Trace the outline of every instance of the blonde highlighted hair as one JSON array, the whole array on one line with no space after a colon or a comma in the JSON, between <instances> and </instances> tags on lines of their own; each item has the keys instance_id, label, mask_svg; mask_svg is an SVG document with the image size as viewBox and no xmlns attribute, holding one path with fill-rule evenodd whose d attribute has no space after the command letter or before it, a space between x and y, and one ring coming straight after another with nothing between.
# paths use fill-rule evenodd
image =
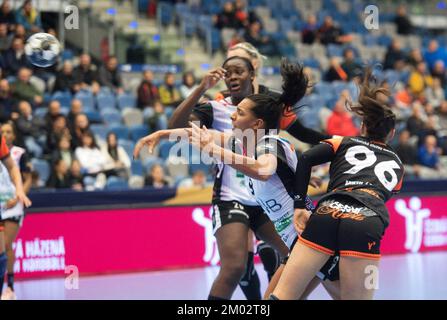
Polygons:
<instances>
[{"instance_id":1,"label":"blonde highlighted hair","mask_svg":"<svg viewBox=\"0 0 447 320\"><path fill-rule=\"evenodd\" d=\"M263 65L263 60L267 60L267 57L261 54L256 47L255 47L251 44L247 42L242 42L234 45L227 50L230 51L238 49L241 49L245 51L250 57L252 59L256 59L258 62L257 66L259 67L255 70L257 76L258 75L258 71L262 69Z\"/></svg>"}]
</instances>

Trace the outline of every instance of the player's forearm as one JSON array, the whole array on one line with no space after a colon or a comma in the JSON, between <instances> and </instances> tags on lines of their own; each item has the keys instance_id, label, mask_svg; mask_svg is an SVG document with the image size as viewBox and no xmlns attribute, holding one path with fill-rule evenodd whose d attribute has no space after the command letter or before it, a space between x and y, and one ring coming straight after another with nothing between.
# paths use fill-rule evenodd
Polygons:
<instances>
[{"instance_id":1,"label":"player's forearm","mask_svg":"<svg viewBox=\"0 0 447 320\"><path fill-rule=\"evenodd\" d=\"M32 182L32 178L30 173L24 173L23 176L23 187L25 194L28 194L31 188Z\"/></svg>"},{"instance_id":2,"label":"player's forearm","mask_svg":"<svg viewBox=\"0 0 447 320\"><path fill-rule=\"evenodd\" d=\"M12 181L16 189L16 193L24 193L24 187L23 185L20 171L18 167L14 165L14 166L11 167L9 172L10 172L11 181Z\"/></svg>"},{"instance_id":3,"label":"player's forearm","mask_svg":"<svg viewBox=\"0 0 447 320\"><path fill-rule=\"evenodd\" d=\"M261 161L235 153L230 150L221 147L217 145L213 145L210 149L210 153L213 157L219 161L223 162L228 165L242 173L254 179L264 181L268 180L271 176L275 170L269 163L265 161Z\"/></svg>"},{"instance_id":4,"label":"player's forearm","mask_svg":"<svg viewBox=\"0 0 447 320\"><path fill-rule=\"evenodd\" d=\"M171 129L176 128L188 127L188 121L193 109L198 103L200 99L206 91L203 87L199 86L176 108L171 117L167 126Z\"/></svg>"},{"instance_id":5,"label":"player's forearm","mask_svg":"<svg viewBox=\"0 0 447 320\"><path fill-rule=\"evenodd\" d=\"M295 120L293 124L287 129L287 132L297 139L303 142L315 145L316 144L317 144L321 141L326 139L330 139L331 137L330 135L326 135L312 129L305 127L299 120Z\"/></svg>"},{"instance_id":6,"label":"player's forearm","mask_svg":"<svg viewBox=\"0 0 447 320\"><path fill-rule=\"evenodd\" d=\"M306 203L305 199L308 191L308 187L310 179L313 166L321 164L328 162L332 160L334 155L332 147L326 144L320 144L305 152L299 156L296 169L294 190L295 196L295 208L306 208Z\"/></svg>"}]
</instances>

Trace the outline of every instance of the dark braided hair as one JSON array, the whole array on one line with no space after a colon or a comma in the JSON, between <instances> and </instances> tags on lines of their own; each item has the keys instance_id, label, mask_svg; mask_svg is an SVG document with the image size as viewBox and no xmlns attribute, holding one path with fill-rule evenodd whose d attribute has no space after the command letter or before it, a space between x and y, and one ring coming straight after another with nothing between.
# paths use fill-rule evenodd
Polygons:
<instances>
[{"instance_id":1,"label":"dark braided hair","mask_svg":"<svg viewBox=\"0 0 447 320\"><path fill-rule=\"evenodd\" d=\"M360 86L360 91L357 104L354 105L347 101L347 107L348 109L361 117L366 128L367 136L375 140L385 141L388 135L395 127L396 117L392 110L388 104L388 101L391 94L389 90L379 85L374 84L374 78L372 78L372 69L368 67L365 71L363 82Z\"/></svg>"},{"instance_id":2,"label":"dark braided hair","mask_svg":"<svg viewBox=\"0 0 447 320\"><path fill-rule=\"evenodd\" d=\"M257 117L264 120L266 130L278 129L279 127L280 120L284 112L303 98L309 85L309 80L303 71L304 69L303 65L296 63L290 63L287 59L283 58L281 62L281 74L283 81L282 88L283 92L279 98L275 98L269 95L263 94L253 94L246 97L256 105L251 110Z\"/></svg>"}]
</instances>

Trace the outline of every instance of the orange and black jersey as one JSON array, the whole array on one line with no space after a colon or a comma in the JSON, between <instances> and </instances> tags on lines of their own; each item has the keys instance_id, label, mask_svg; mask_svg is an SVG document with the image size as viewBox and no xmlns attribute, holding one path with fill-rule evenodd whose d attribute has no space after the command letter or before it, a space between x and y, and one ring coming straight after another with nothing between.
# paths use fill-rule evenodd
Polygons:
<instances>
[{"instance_id":1,"label":"orange and black jersey","mask_svg":"<svg viewBox=\"0 0 447 320\"><path fill-rule=\"evenodd\" d=\"M287 110L283 115L280 122L280 129L285 130L294 137L302 142L314 145L319 143L320 141L331 138L331 136L323 134L319 132L306 127L301 123L297 117L296 113L291 110ZM281 93L260 84L259 89L259 93L269 95L277 99L280 97ZM220 100L229 97L230 93L229 91L223 91L218 93L216 100Z\"/></svg>"},{"instance_id":2,"label":"orange and black jersey","mask_svg":"<svg viewBox=\"0 0 447 320\"><path fill-rule=\"evenodd\" d=\"M4 138L0 134L0 161L5 159L10 153L9 149Z\"/></svg>"},{"instance_id":3,"label":"orange and black jersey","mask_svg":"<svg viewBox=\"0 0 447 320\"><path fill-rule=\"evenodd\" d=\"M347 137L326 140L301 155L298 160L295 183L295 190L296 196L295 207L304 208L302 199L306 196L312 166L331 161L330 172L330 180L328 188L328 193L323 196L321 200L336 194L345 195L356 199L381 216L386 226L389 222L388 213L384 203L391 198L393 194L400 191L404 174L403 164L395 152L386 144L363 137Z\"/></svg>"}]
</instances>

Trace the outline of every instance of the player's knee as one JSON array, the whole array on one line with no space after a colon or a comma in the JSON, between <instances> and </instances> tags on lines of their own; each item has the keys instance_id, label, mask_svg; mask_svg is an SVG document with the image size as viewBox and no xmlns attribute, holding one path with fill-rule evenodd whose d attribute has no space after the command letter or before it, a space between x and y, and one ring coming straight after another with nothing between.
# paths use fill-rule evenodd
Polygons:
<instances>
[{"instance_id":1,"label":"player's knee","mask_svg":"<svg viewBox=\"0 0 447 320\"><path fill-rule=\"evenodd\" d=\"M228 280L227 281L238 283L241 279L245 273L246 267L247 266L243 263L236 263L227 267L223 270L222 269L224 277Z\"/></svg>"}]
</instances>

